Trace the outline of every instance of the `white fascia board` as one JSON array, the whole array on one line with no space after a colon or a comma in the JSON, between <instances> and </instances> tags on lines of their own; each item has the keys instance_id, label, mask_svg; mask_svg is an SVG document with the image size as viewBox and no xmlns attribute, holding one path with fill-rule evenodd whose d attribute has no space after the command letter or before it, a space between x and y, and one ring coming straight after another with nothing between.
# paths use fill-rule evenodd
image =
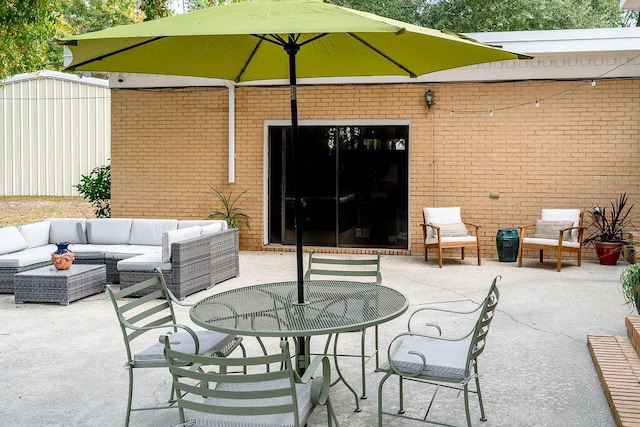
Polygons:
<instances>
[{"instance_id":1,"label":"white fascia board","mask_svg":"<svg viewBox=\"0 0 640 427\"><path fill-rule=\"evenodd\" d=\"M23 81L42 79L47 78L67 81L85 84L107 87L109 86L108 80L89 77L56 71L46 70L35 72L18 74L5 79L3 83L6 84L15 83Z\"/></svg>"},{"instance_id":2,"label":"white fascia board","mask_svg":"<svg viewBox=\"0 0 640 427\"><path fill-rule=\"evenodd\" d=\"M479 33L470 33L466 35L481 42L492 45L497 45L508 51L524 53L534 56L539 55L589 53L636 52L640 51L640 27L626 27L622 28L588 29L564 30L530 31Z\"/></svg>"}]
</instances>

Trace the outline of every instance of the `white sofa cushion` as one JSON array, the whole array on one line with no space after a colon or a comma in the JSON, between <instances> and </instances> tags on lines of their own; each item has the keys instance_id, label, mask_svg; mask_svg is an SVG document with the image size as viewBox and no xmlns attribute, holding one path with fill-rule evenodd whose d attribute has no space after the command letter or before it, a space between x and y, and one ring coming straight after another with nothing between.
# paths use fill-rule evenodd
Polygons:
<instances>
[{"instance_id":1,"label":"white sofa cushion","mask_svg":"<svg viewBox=\"0 0 640 427\"><path fill-rule=\"evenodd\" d=\"M50 222L49 243L65 242L74 243L85 244L87 243L86 234L86 220L83 218L50 218L45 220L46 221Z\"/></svg>"},{"instance_id":2,"label":"white sofa cushion","mask_svg":"<svg viewBox=\"0 0 640 427\"><path fill-rule=\"evenodd\" d=\"M424 208L423 212L425 223L430 223L439 226L445 224L454 224L463 222L461 218L460 207L447 207L445 208ZM428 231L427 238L436 237L435 229L428 227Z\"/></svg>"},{"instance_id":3,"label":"white sofa cushion","mask_svg":"<svg viewBox=\"0 0 640 427\"><path fill-rule=\"evenodd\" d=\"M49 243L50 226L50 222L44 221L23 225L18 227L19 231L27 242L29 248L31 248L48 245Z\"/></svg>"},{"instance_id":4,"label":"white sofa cushion","mask_svg":"<svg viewBox=\"0 0 640 427\"><path fill-rule=\"evenodd\" d=\"M580 224L580 219L581 209L542 209L541 214L541 220L569 220L573 221L573 226L578 227ZM579 229L575 229L571 231L571 241L577 241L578 239Z\"/></svg>"},{"instance_id":5,"label":"white sofa cushion","mask_svg":"<svg viewBox=\"0 0 640 427\"><path fill-rule=\"evenodd\" d=\"M18 252L0 255L0 268L7 268L26 267L34 264L51 261L51 253L56 250L56 246L52 244L49 244L45 246L24 249Z\"/></svg>"},{"instance_id":6,"label":"white sofa cushion","mask_svg":"<svg viewBox=\"0 0 640 427\"><path fill-rule=\"evenodd\" d=\"M28 243L20 232L17 227L13 226L6 227L0 228L0 254L3 254L13 252L20 251L28 247Z\"/></svg>"},{"instance_id":7,"label":"white sofa cushion","mask_svg":"<svg viewBox=\"0 0 640 427\"><path fill-rule=\"evenodd\" d=\"M159 246L135 245L112 245L114 246L107 251L106 250L104 255L106 260L120 260L128 258L139 255L150 253L160 253L162 248Z\"/></svg>"},{"instance_id":8,"label":"white sofa cushion","mask_svg":"<svg viewBox=\"0 0 640 427\"><path fill-rule=\"evenodd\" d=\"M212 224L204 226L201 227L201 235L208 235L217 233L221 231L225 230L222 226L222 225L218 223L219 224Z\"/></svg>"},{"instance_id":9,"label":"white sofa cushion","mask_svg":"<svg viewBox=\"0 0 640 427\"><path fill-rule=\"evenodd\" d=\"M199 237L201 233L201 227L196 226L186 228L168 231L163 233L162 240L162 262L171 262L171 246L173 243L182 241L194 238Z\"/></svg>"},{"instance_id":10,"label":"white sofa cushion","mask_svg":"<svg viewBox=\"0 0 640 427\"><path fill-rule=\"evenodd\" d=\"M202 227L210 225L217 224L221 227L221 230L225 230L229 228L225 220L178 220L178 229L186 228L194 226L198 226Z\"/></svg>"},{"instance_id":11,"label":"white sofa cushion","mask_svg":"<svg viewBox=\"0 0 640 427\"><path fill-rule=\"evenodd\" d=\"M162 254L158 252L159 253L149 253L136 256L118 261L117 266L117 271L152 271L156 268L159 268L163 271L170 271L172 267L171 263L166 262L162 262Z\"/></svg>"},{"instance_id":12,"label":"white sofa cushion","mask_svg":"<svg viewBox=\"0 0 640 427\"><path fill-rule=\"evenodd\" d=\"M100 218L98 219L88 219L86 222L86 226L87 240L89 244L107 245L128 244L130 237L132 220L125 218Z\"/></svg>"},{"instance_id":13,"label":"white sofa cushion","mask_svg":"<svg viewBox=\"0 0 640 427\"><path fill-rule=\"evenodd\" d=\"M133 219L132 222L129 244L137 245L160 246L162 245L163 233L167 231L176 230L178 221L170 219Z\"/></svg>"}]
</instances>

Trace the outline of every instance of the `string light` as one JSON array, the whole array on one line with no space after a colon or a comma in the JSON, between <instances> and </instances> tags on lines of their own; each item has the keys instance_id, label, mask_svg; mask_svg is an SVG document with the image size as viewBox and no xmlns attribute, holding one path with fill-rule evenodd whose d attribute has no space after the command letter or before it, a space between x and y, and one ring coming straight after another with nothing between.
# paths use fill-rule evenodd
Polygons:
<instances>
[{"instance_id":1,"label":"string light","mask_svg":"<svg viewBox=\"0 0 640 427\"><path fill-rule=\"evenodd\" d=\"M595 80L591 80L591 86L594 87L595 87L597 83L596 82Z\"/></svg>"},{"instance_id":2,"label":"string light","mask_svg":"<svg viewBox=\"0 0 640 427\"><path fill-rule=\"evenodd\" d=\"M539 101L536 100L535 103L535 107L538 108L540 104L539 105Z\"/></svg>"},{"instance_id":3,"label":"string light","mask_svg":"<svg viewBox=\"0 0 640 427\"><path fill-rule=\"evenodd\" d=\"M491 110L489 114L491 118L492 117L494 116L494 112Z\"/></svg>"}]
</instances>

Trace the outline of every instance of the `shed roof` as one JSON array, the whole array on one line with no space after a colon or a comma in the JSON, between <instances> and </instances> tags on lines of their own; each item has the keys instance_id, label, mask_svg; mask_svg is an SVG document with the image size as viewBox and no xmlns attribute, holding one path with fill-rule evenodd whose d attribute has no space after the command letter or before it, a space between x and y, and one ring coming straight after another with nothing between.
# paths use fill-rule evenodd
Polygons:
<instances>
[{"instance_id":1,"label":"shed roof","mask_svg":"<svg viewBox=\"0 0 640 427\"><path fill-rule=\"evenodd\" d=\"M105 87L109 85L108 80L89 77L79 76L75 74L46 70L29 73L25 73L14 75L4 80L3 83L6 84L15 83L23 81L42 79L54 79L78 83Z\"/></svg>"}]
</instances>

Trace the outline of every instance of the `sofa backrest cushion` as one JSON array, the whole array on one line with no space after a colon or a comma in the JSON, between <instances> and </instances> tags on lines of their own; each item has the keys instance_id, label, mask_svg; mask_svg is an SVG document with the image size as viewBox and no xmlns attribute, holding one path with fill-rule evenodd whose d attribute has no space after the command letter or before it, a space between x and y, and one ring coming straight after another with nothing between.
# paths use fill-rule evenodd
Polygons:
<instances>
[{"instance_id":1,"label":"sofa backrest cushion","mask_svg":"<svg viewBox=\"0 0 640 427\"><path fill-rule=\"evenodd\" d=\"M101 218L97 219L88 219L86 223L88 244L114 245L112 244L128 244L130 237L132 220L125 218Z\"/></svg>"},{"instance_id":2,"label":"sofa backrest cushion","mask_svg":"<svg viewBox=\"0 0 640 427\"><path fill-rule=\"evenodd\" d=\"M132 222L129 244L139 245L160 246L162 245L163 237L163 233L177 229L177 220L169 219L133 219Z\"/></svg>"},{"instance_id":3,"label":"sofa backrest cushion","mask_svg":"<svg viewBox=\"0 0 640 427\"><path fill-rule=\"evenodd\" d=\"M10 253L22 250L27 248L28 244L20 232L17 227L13 226L6 227L0 228L0 254Z\"/></svg>"},{"instance_id":4,"label":"sofa backrest cushion","mask_svg":"<svg viewBox=\"0 0 640 427\"><path fill-rule=\"evenodd\" d=\"M39 222L18 226L20 232L26 241L29 248L45 246L49 244L50 222L46 221Z\"/></svg>"},{"instance_id":5,"label":"sofa backrest cushion","mask_svg":"<svg viewBox=\"0 0 640 427\"><path fill-rule=\"evenodd\" d=\"M86 233L86 220L83 218L50 218L45 220L46 221L50 222L49 243L66 242L74 244L87 244Z\"/></svg>"},{"instance_id":6,"label":"sofa backrest cushion","mask_svg":"<svg viewBox=\"0 0 640 427\"><path fill-rule=\"evenodd\" d=\"M171 245L174 243L194 238L199 237L201 233L201 227L196 226L192 227L185 228L164 232L162 238L162 262L171 262Z\"/></svg>"},{"instance_id":7,"label":"sofa backrest cushion","mask_svg":"<svg viewBox=\"0 0 640 427\"><path fill-rule=\"evenodd\" d=\"M196 226L204 227L210 225L217 225L221 227L220 230L224 230L228 229L227 221L221 220L179 220L177 229L180 229L189 227Z\"/></svg>"},{"instance_id":8,"label":"sofa backrest cushion","mask_svg":"<svg viewBox=\"0 0 640 427\"><path fill-rule=\"evenodd\" d=\"M201 234L204 235L208 235L217 233L221 231L223 231L222 225L218 223L214 224L213 224L202 226L202 230Z\"/></svg>"}]
</instances>

